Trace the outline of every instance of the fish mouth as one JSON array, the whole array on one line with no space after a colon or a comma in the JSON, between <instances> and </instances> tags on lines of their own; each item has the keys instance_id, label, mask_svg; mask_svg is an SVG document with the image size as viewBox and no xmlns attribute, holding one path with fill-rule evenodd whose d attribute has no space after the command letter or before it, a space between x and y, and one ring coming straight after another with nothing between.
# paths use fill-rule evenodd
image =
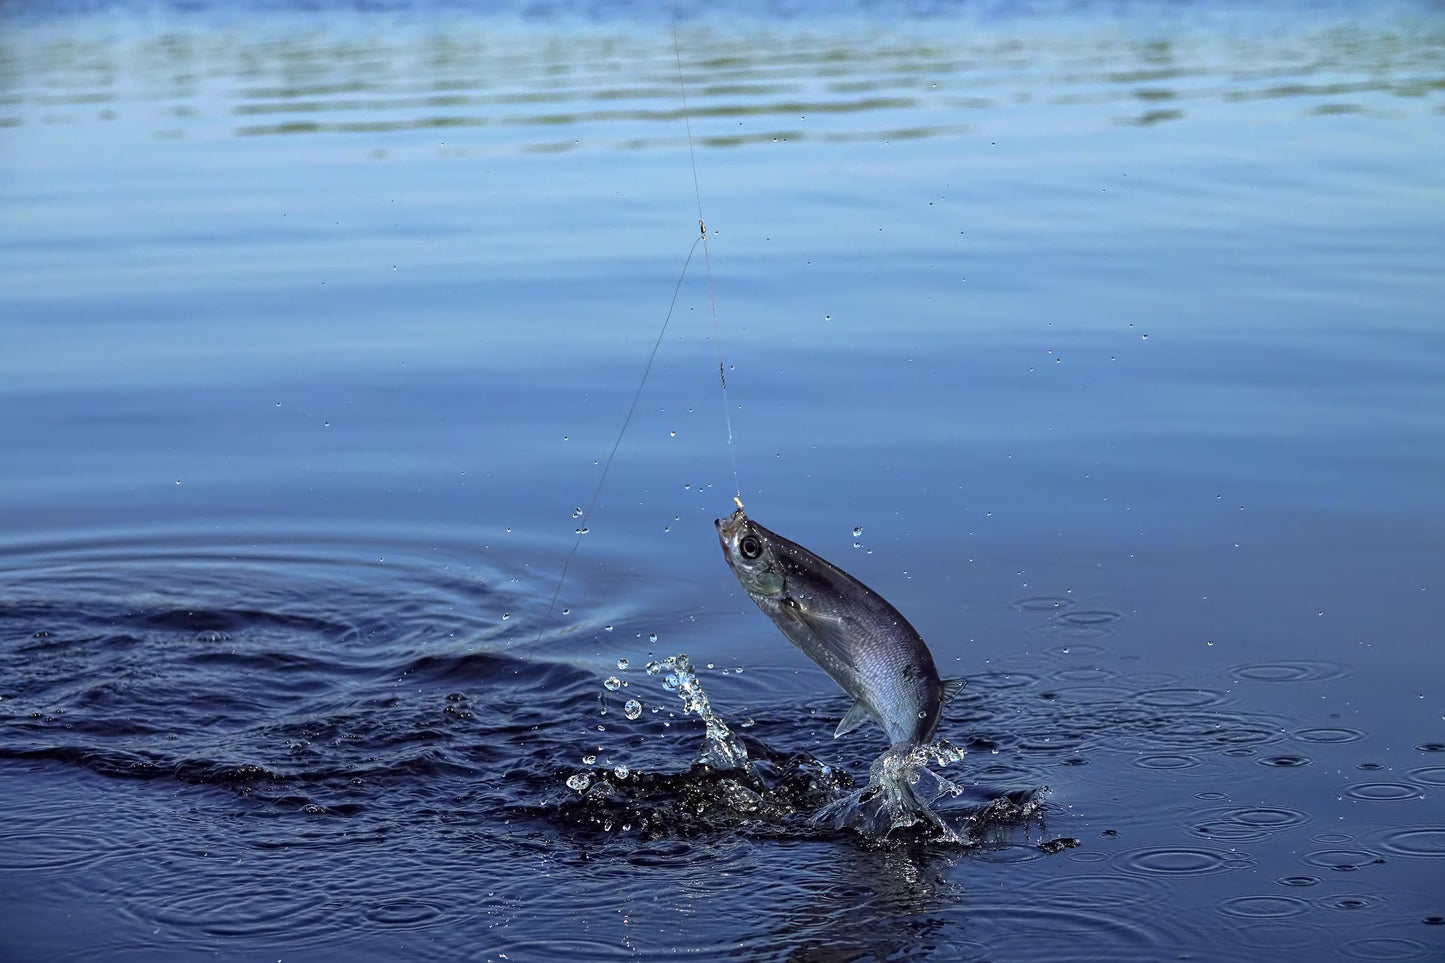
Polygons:
<instances>
[{"instance_id":1,"label":"fish mouth","mask_svg":"<svg viewBox=\"0 0 1445 963\"><path fill-rule=\"evenodd\" d=\"M743 511L740 507L725 519L719 518L714 520L719 540L725 557L729 559L731 551L730 544L735 543L747 521Z\"/></svg>"}]
</instances>

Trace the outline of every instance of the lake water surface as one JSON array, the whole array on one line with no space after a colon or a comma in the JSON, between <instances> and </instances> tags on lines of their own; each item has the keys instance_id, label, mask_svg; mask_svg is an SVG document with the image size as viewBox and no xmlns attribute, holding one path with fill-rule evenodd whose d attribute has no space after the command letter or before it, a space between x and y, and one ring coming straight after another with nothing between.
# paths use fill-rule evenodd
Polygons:
<instances>
[{"instance_id":1,"label":"lake water surface","mask_svg":"<svg viewBox=\"0 0 1445 963\"><path fill-rule=\"evenodd\" d=\"M0 4L0 952L6 959L383 959L1132 960L1441 959L1445 940L1445 18L1435 2L716 5L224 2ZM885 742L876 726L831 739L849 699L760 615L721 560L713 525L739 492L751 516L856 574L897 606L928 640L943 674L969 680L939 731L968 755L946 773L965 793L939 809L962 825L990 798L1048 787L1041 813L979 831L969 847L825 831L692 773L703 726L644 664L685 651L718 714L774 765L843 767L861 780ZM705 227L631 420L602 480L702 218Z\"/></svg>"}]
</instances>

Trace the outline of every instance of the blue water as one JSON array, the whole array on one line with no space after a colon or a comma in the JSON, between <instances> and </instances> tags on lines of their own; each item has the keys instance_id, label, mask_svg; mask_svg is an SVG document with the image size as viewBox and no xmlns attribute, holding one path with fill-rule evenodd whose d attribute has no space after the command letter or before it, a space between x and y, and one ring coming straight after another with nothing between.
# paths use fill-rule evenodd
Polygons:
<instances>
[{"instance_id":1,"label":"blue water","mask_svg":"<svg viewBox=\"0 0 1445 963\"><path fill-rule=\"evenodd\" d=\"M1445 16L1425 1L1378 4L684 5L677 14L628 4L85 3L0 6L0 946L6 958L722 959L1431 959L1445 954L1445 563L1445 166ZM939 732L966 751L953 819L1002 794L1048 788L1042 816L1001 826L965 848L810 831L799 814L705 810L733 789L687 781L703 729L642 665L686 651L715 709L758 750L865 774L885 742L876 727L831 740L849 700L754 609L720 558L712 524L738 495L762 523L846 568L891 600L929 642L943 675L969 679ZM601 481L699 226L706 224L634 414ZM600 817L566 781L580 772L637 792Z\"/></svg>"}]
</instances>

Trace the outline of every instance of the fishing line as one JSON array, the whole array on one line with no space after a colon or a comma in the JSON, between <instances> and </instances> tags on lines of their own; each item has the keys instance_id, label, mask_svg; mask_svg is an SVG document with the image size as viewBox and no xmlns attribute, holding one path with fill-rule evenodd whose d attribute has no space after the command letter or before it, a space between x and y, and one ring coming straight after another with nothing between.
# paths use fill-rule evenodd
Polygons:
<instances>
[{"instance_id":1,"label":"fishing line","mask_svg":"<svg viewBox=\"0 0 1445 963\"><path fill-rule=\"evenodd\" d=\"M735 501L741 506L741 490L737 466L736 449L727 391L726 367L724 363L712 273L694 147L690 124L690 116L676 24L674 19L672 32L678 79L697 206L700 237L703 246L709 302L714 331L713 341L716 346L724 412L728 438L728 447L735 486Z\"/></svg>"},{"instance_id":2,"label":"fishing line","mask_svg":"<svg viewBox=\"0 0 1445 963\"><path fill-rule=\"evenodd\" d=\"M596 506L611 466L639 403L642 393L671 320L687 272L699 244L703 247L710 309L714 329L713 338L716 347L730 459L735 485L734 501L741 508L741 491L738 473L735 442L727 393L726 367L723 357L710 258L686 94L677 30L675 21L672 28L674 50L697 207L699 235L694 239L679 275L662 325L650 353L632 400L585 509L574 513L578 523L573 544L563 561L559 577L533 643L533 648L540 644L546 627L555 609L571 563L579 550L583 538L590 530L588 522Z\"/></svg>"},{"instance_id":3,"label":"fishing line","mask_svg":"<svg viewBox=\"0 0 1445 963\"><path fill-rule=\"evenodd\" d=\"M705 243L704 239L700 237L692 243L676 283L666 316L652 348L630 405L609 453L604 462L601 474L594 488L586 509L575 515L579 522L572 547L564 559L559 577L533 646L540 644L546 626L554 610L571 563L579 549L583 538L590 530L588 522L595 508L609 471L628 427L634 415L649 375L671 319L686 274L699 243Z\"/></svg>"}]
</instances>

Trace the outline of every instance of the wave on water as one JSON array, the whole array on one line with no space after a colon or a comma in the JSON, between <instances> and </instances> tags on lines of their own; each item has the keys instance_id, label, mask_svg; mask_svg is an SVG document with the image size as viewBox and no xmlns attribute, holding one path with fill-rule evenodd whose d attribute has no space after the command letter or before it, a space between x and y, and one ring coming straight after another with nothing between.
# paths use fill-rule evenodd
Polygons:
<instances>
[{"instance_id":1,"label":"wave on water","mask_svg":"<svg viewBox=\"0 0 1445 963\"><path fill-rule=\"evenodd\" d=\"M623 765L574 772L565 783L574 794L545 813L572 828L641 833L647 836L691 836L733 831L761 838L853 836L874 847L913 841L970 848L994 841L1002 829L1026 826L1042 816L1043 787L1006 794L971 807L937 810L934 803L959 798L964 790L930 768L962 762L965 752L942 740L923 746L890 748L873 761L867 783L859 788L848 771L822 762L805 752L780 753L761 741L738 736L712 708L686 653L647 664L648 675L665 674L664 688L680 696L685 713L696 715L704 724L703 739L688 771L666 774L635 772Z\"/></svg>"}]
</instances>

